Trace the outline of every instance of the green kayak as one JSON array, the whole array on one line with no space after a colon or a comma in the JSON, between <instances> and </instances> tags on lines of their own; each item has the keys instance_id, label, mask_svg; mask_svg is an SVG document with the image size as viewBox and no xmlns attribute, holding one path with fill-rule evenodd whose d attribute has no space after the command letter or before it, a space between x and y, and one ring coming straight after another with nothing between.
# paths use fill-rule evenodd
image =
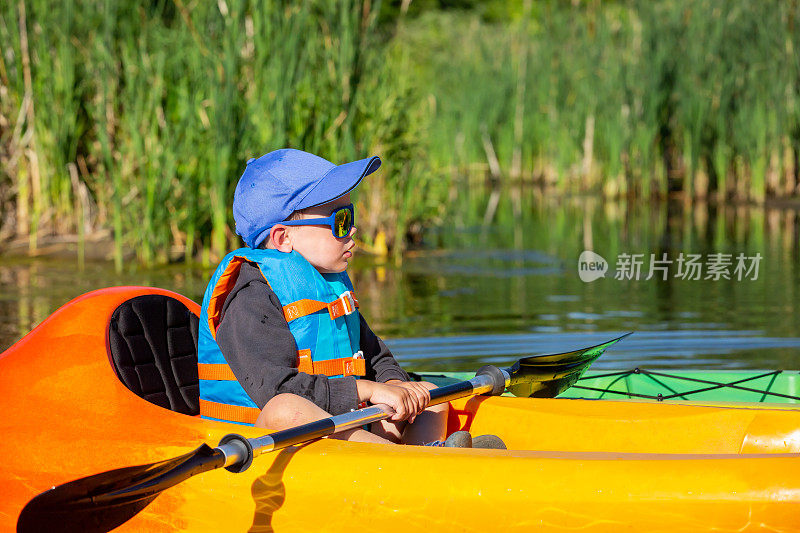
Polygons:
<instances>
[{"instance_id":1,"label":"green kayak","mask_svg":"<svg viewBox=\"0 0 800 533\"><path fill-rule=\"evenodd\" d=\"M608 371L587 371L574 385L559 396L560 398L613 399L619 400L630 399L665 401L732 402L800 404L800 371L762 370L649 370L636 368L632 370ZM440 385L471 378L471 374L463 372L425 373L421 372L412 375Z\"/></svg>"}]
</instances>

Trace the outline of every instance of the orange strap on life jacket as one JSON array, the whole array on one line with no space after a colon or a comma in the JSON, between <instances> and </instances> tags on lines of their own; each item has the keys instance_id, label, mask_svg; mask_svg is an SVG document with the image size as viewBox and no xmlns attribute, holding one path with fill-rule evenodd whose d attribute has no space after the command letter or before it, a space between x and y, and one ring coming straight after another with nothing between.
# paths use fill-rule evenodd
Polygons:
<instances>
[{"instance_id":1,"label":"orange strap on life jacket","mask_svg":"<svg viewBox=\"0 0 800 533\"><path fill-rule=\"evenodd\" d=\"M253 425L256 421L261 411L259 408L240 406L218 403L200 399L199 406L202 416L229 421Z\"/></svg>"},{"instance_id":2,"label":"orange strap on life jacket","mask_svg":"<svg viewBox=\"0 0 800 533\"><path fill-rule=\"evenodd\" d=\"M298 350L298 371L313 375L318 374L323 374L327 376L336 376L340 375L347 376L366 376L365 360L360 352L355 356L319 361L311 361L311 349ZM237 379L228 364L210 364L198 363L198 380L216 380L233 381Z\"/></svg>"},{"instance_id":3,"label":"orange strap on life jacket","mask_svg":"<svg viewBox=\"0 0 800 533\"><path fill-rule=\"evenodd\" d=\"M352 291L347 291L331 302L325 302L308 299L302 299L292 303L283 306L283 310L285 318L289 322L295 319L315 313L322 310L327 309L332 319L333 320L342 316L352 314L359 305L358 301Z\"/></svg>"},{"instance_id":4,"label":"orange strap on life jacket","mask_svg":"<svg viewBox=\"0 0 800 533\"><path fill-rule=\"evenodd\" d=\"M237 379L230 368L227 364L210 364L198 363L198 379L203 380L217 380L234 381Z\"/></svg>"},{"instance_id":5,"label":"orange strap on life jacket","mask_svg":"<svg viewBox=\"0 0 800 533\"><path fill-rule=\"evenodd\" d=\"M310 374L323 374L329 376L341 375L346 376L356 375L365 376L365 361L360 352L355 356L315 362L311 361L311 349L305 349L298 352L298 371ZM199 404L201 416L253 425L260 414L260 409L253 407L249 407L218 403L200 399ZM198 364L198 379L215 380L236 381L235 376L227 364Z\"/></svg>"},{"instance_id":6,"label":"orange strap on life jacket","mask_svg":"<svg viewBox=\"0 0 800 533\"><path fill-rule=\"evenodd\" d=\"M361 352L351 357L345 357L320 361L311 361L311 349L298 350L298 371L313 375L318 374L323 374L327 376L334 376L341 375L346 377L351 375L362 376L366 375L365 361Z\"/></svg>"}]
</instances>

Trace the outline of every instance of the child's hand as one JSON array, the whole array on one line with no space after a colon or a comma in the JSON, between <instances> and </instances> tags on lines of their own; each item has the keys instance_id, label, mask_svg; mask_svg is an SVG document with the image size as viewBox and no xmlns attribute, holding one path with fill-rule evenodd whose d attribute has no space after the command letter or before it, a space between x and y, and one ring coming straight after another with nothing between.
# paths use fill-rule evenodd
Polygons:
<instances>
[{"instance_id":1,"label":"child's hand","mask_svg":"<svg viewBox=\"0 0 800 533\"><path fill-rule=\"evenodd\" d=\"M357 380L357 387L360 401L368 401L374 404L381 403L386 404L393 408L395 413L390 419L395 421L408 420L412 422L418 413L424 409L424 406L420 408L420 402L417 395L411 392L408 388L396 386L395 384L380 383L363 380Z\"/></svg>"},{"instance_id":2,"label":"child's hand","mask_svg":"<svg viewBox=\"0 0 800 533\"><path fill-rule=\"evenodd\" d=\"M408 382L397 380L390 380L385 383L406 389L416 398L418 407L416 414L418 414L424 410L428 405L430 401L430 393L429 389L418 382ZM413 418L409 421L413 422Z\"/></svg>"}]
</instances>

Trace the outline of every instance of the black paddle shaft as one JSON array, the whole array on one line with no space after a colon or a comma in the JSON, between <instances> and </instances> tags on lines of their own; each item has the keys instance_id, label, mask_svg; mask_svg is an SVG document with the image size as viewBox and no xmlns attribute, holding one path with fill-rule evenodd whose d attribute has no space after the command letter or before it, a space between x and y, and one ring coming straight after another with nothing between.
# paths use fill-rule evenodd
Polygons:
<instances>
[{"instance_id":1,"label":"black paddle shaft","mask_svg":"<svg viewBox=\"0 0 800 533\"><path fill-rule=\"evenodd\" d=\"M456 383L436 388L431 391L431 406L474 394L483 394L498 395L502 394L510 383L511 377L511 368L503 369L502 370L495 366L487 365L478 370L476 377L470 380Z\"/></svg>"},{"instance_id":2,"label":"black paddle shaft","mask_svg":"<svg viewBox=\"0 0 800 533\"><path fill-rule=\"evenodd\" d=\"M254 458L264 453L291 446L388 418L396 412L386 404L377 404L362 409L316 421L255 438L249 438L236 434L230 434L224 437L216 449L225 454L225 468L236 473L247 470ZM501 394L510 382L509 370L501 370L491 365L480 369L476 376L470 380L441 387L431 390L431 400L428 405L436 405L469 395L491 393L499 390Z\"/></svg>"}]
</instances>

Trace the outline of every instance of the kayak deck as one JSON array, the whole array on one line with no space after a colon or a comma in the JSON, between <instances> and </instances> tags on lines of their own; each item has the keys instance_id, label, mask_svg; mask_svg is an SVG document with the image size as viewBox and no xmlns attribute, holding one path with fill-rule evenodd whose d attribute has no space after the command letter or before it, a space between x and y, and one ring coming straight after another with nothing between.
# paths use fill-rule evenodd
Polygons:
<instances>
[{"instance_id":1,"label":"kayak deck","mask_svg":"<svg viewBox=\"0 0 800 533\"><path fill-rule=\"evenodd\" d=\"M665 401L718 402L785 404L800 404L800 371L762 370L719 370L651 371L637 368L631 370L609 371L589 371L558 398L620 400L631 399ZM465 372L451 372L433 373L420 372L412 374L420 379L442 385L471 378L473 374Z\"/></svg>"}]
</instances>

